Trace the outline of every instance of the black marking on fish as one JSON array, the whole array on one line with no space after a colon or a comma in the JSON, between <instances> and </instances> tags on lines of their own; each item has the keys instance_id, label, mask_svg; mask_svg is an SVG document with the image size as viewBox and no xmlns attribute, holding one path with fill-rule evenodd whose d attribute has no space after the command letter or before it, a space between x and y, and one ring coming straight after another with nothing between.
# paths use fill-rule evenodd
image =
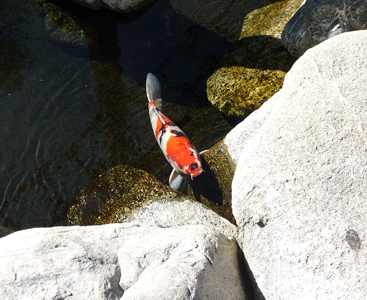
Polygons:
<instances>
[{"instance_id":1,"label":"black marking on fish","mask_svg":"<svg viewBox=\"0 0 367 300\"><path fill-rule=\"evenodd\" d=\"M194 171L197 167L198 169L198 164L196 163L191 163L190 166L190 170Z\"/></svg>"},{"instance_id":2,"label":"black marking on fish","mask_svg":"<svg viewBox=\"0 0 367 300\"><path fill-rule=\"evenodd\" d=\"M170 130L171 133L177 137L186 137L186 136L183 132L172 129L173 130Z\"/></svg>"},{"instance_id":3,"label":"black marking on fish","mask_svg":"<svg viewBox=\"0 0 367 300\"><path fill-rule=\"evenodd\" d=\"M161 127L159 129L159 134L160 132L159 137L159 143L161 146L162 142L162 139L164 134L165 134L167 126L166 124L162 123Z\"/></svg>"}]
</instances>

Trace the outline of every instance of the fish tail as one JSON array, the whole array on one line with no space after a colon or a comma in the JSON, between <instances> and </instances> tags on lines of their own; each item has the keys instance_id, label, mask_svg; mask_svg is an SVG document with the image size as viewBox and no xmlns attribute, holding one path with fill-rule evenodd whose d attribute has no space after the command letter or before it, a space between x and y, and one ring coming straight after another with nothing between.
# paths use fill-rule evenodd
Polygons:
<instances>
[{"instance_id":1,"label":"fish tail","mask_svg":"<svg viewBox=\"0 0 367 300\"><path fill-rule=\"evenodd\" d=\"M162 101L161 96L161 87L159 82L156 76L155 77L152 73L148 73L146 81L146 89L148 100L149 102L153 102L157 105L160 110L161 108Z\"/></svg>"}]
</instances>

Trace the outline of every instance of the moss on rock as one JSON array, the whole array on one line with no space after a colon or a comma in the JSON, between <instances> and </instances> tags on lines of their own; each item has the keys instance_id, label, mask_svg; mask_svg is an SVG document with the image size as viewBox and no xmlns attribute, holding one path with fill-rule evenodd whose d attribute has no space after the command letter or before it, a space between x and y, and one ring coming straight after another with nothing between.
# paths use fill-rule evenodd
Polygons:
<instances>
[{"instance_id":1,"label":"moss on rock","mask_svg":"<svg viewBox=\"0 0 367 300\"><path fill-rule=\"evenodd\" d=\"M283 28L288 20L301 4L302 0L287 0L270 4L254 10L250 12L245 16L239 41L235 42L236 49L223 58L217 69L207 81L207 95L210 102L221 111L227 115L246 116L249 112L258 108L278 91L281 89L286 72L290 69L295 60L288 52L281 43L280 38Z\"/></svg>"},{"instance_id":2,"label":"moss on rock","mask_svg":"<svg viewBox=\"0 0 367 300\"><path fill-rule=\"evenodd\" d=\"M155 199L162 199L169 198L182 199L182 194L161 183L153 176L144 171L127 166L119 165L103 173L89 184L81 193L76 202L78 202L69 209L67 216L70 225L96 225L105 224L123 221L132 211Z\"/></svg>"}]
</instances>

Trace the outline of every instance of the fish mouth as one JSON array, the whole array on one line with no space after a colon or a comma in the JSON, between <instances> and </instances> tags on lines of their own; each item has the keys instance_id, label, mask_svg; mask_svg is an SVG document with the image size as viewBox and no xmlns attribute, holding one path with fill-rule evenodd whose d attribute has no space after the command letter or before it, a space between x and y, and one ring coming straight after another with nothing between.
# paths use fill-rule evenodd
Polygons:
<instances>
[{"instance_id":1,"label":"fish mouth","mask_svg":"<svg viewBox=\"0 0 367 300\"><path fill-rule=\"evenodd\" d=\"M202 170L204 169L200 169L194 173L192 173L190 174L192 181L193 179L193 178L198 176L205 171Z\"/></svg>"}]
</instances>

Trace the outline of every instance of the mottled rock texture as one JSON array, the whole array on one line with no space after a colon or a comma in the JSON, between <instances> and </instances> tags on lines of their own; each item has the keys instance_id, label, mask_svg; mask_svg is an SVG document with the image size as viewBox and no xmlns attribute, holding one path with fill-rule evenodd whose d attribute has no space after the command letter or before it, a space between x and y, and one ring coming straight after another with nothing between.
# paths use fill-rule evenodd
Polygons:
<instances>
[{"instance_id":1,"label":"mottled rock texture","mask_svg":"<svg viewBox=\"0 0 367 300\"><path fill-rule=\"evenodd\" d=\"M363 299L367 296L366 249L367 228L365 220L367 213L366 187L367 177L367 123L366 119L367 109L367 31L355 31L336 36L307 51L293 66L287 75L282 90L269 100L264 114L258 113L260 117L258 124L252 122L255 133L239 126L244 132L240 153L234 151L234 156L239 157L232 187L233 193L233 213L242 233L240 239L250 268L258 287L258 292L268 300L275 299Z\"/></svg>"},{"instance_id":2,"label":"mottled rock texture","mask_svg":"<svg viewBox=\"0 0 367 300\"><path fill-rule=\"evenodd\" d=\"M149 3L153 1L154 0L72 0L75 2L93 9L106 8L116 11L121 12L129 12L140 8Z\"/></svg>"},{"instance_id":3,"label":"mottled rock texture","mask_svg":"<svg viewBox=\"0 0 367 300\"><path fill-rule=\"evenodd\" d=\"M5 300L27 299L143 299L246 299L241 278L237 253L238 249L236 241L207 226L178 226L170 229L127 224L112 224L100 226L39 228L16 232L0 239L0 297Z\"/></svg>"},{"instance_id":4,"label":"mottled rock texture","mask_svg":"<svg viewBox=\"0 0 367 300\"><path fill-rule=\"evenodd\" d=\"M302 5L287 23L282 33L282 42L292 55L299 57L308 49L334 36L344 32L365 29L367 28L367 2L363 0L307 0Z\"/></svg>"}]
</instances>

